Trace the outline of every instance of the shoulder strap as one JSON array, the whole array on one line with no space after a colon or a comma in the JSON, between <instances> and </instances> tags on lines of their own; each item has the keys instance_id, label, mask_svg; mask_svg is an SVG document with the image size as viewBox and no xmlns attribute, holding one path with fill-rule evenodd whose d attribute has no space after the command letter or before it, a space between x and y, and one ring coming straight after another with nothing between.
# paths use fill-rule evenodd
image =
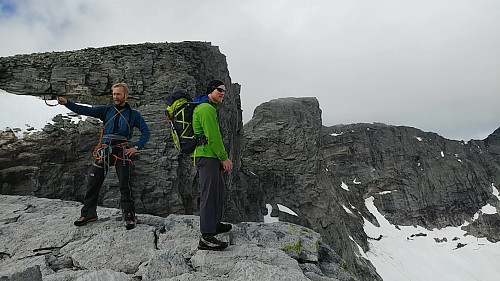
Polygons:
<instances>
[{"instance_id":1,"label":"shoulder strap","mask_svg":"<svg viewBox=\"0 0 500 281\"><path fill-rule=\"evenodd\" d=\"M112 106L108 106L106 110L104 116L105 114L104 119L104 121L109 111L111 110Z\"/></svg>"},{"instance_id":2,"label":"shoulder strap","mask_svg":"<svg viewBox=\"0 0 500 281\"><path fill-rule=\"evenodd\" d=\"M131 123L133 111L131 107L128 108L130 112L129 113L129 117L128 122L125 118L121 112L115 107L113 107L117 112L117 113L110 118L105 124L102 128L106 128L109 123L115 118L119 115L124 119L127 124L127 137L129 137L131 132ZM108 113L112 108L111 106L107 108L105 112L105 116L107 116Z\"/></svg>"},{"instance_id":3,"label":"shoulder strap","mask_svg":"<svg viewBox=\"0 0 500 281\"><path fill-rule=\"evenodd\" d=\"M105 113L105 117L104 119L105 123L103 127L104 128L106 128L109 123L118 115L120 114L120 111L119 110L115 108L116 112L117 111L116 115L115 113L106 123L105 119L107 115L111 109L112 108L113 108L115 107L110 106L106 109Z\"/></svg>"}]
</instances>

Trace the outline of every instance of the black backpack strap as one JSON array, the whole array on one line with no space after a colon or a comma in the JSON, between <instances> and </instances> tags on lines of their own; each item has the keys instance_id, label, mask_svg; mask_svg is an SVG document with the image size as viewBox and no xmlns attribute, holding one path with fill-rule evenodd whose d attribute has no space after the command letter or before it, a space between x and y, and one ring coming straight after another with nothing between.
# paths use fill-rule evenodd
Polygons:
<instances>
[{"instance_id":1,"label":"black backpack strap","mask_svg":"<svg viewBox=\"0 0 500 281\"><path fill-rule=\"evenodd\" d=\"M129 117L127 131L127 137L128 137L132 138L131 133L131 127L132 127L131 123L133 111L131 107L129 107L130 112Z\"/></svg>"},{"instance_id":2,"label":"black backpack strap","mask_svg":"<svg viewBox=\"0 0 500 281\"><path fill-rule=\"evenodd\" d=\"M111 109L112 108L114 108L112 106L108 106L105 112L104 119L103 121L106 122L105 118L106 118L107 115Z\"/></svg>"},{"instance_id":3,"label":"black backpack strap","mask_svg":"<svg viewBox=\"0 0 500 281\"><path fill-rule=\"evenodd\" d=\"M205 145L208 144L208 140L206 136L203 134L199 135L195 135L196 137L196 145L199 146Z\"/></svg>"}]
</instances>

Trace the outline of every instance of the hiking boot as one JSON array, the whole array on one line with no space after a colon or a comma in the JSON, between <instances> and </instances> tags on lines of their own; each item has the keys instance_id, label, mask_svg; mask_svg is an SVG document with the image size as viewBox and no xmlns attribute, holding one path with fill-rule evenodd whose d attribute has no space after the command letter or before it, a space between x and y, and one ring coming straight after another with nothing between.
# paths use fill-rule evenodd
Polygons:
<instances>
[{"instance_id":1,"label":"hiking boot","mask_svg":"<svg viewBox=\"0 0 500 281\"><path fill-rule=\"evenodd\" d=\"M130 213L127 213L125 216L125 222L124 222L126 230L130 230L134 228L135 228L136 225L135 218L134 214Z\"/></svg>"},{"instance_id":2,"label":"hiking boot","mask_svg":"<svg viewBox=\"0 0 500 281\"><path fill-rule=\"evenodd\" d=\"M216 234L224 233L228 232L232 229L232 225L231 224L217 223L216 228Z\"/></svg>"},{"instance_id":3,"label":"hiking boot","mask_svg":"<svg viewBox=\"0 0 500 281\"><path fill-rule=\"evenodd\" d=\"M75 226L81 226L85 225L90 222L93 222L98 220L98 216L90 218L88 217L81 217L77 219L74 223Z\"/></svg>"},{"instance_id":4,"label":"hiking boot","mask_svg":"<svg viewBox=\"0 0 500 281\"><path fill-rule=\"evenodd\" d=\"M228 245L226 242L220 241L213 236L215 235L201 235L198 247L198 249L203 250L210 250L219 251L224 249L228 247Z\"/></svg>"}]
</instances>

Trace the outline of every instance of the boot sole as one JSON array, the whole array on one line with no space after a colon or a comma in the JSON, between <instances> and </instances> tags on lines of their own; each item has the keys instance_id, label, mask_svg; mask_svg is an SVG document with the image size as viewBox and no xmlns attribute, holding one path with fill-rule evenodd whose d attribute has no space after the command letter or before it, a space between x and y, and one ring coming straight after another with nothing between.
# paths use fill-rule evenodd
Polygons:
<instances>
[{"instance_id":1,"label":"boot sole","mask_svg":"<svg viewBox=\"0 0 500 281\"><path fill-rule=\"evenodd\" d=\"M74 222L74 225L77 226L83 226L91 222L94 222L98 220L98 217L96 217L83 221L78 221Z\"/></svg>"},{"instance_id":2,"label":"boot sole","mask_svg":"<svg viewBox=\"0 0 500 281\"><path fill-rule=\"evenodd\" d=\"M198 249L203 250L210 250L219 251L224 249L228 247L228 244L224 242L223 242L217 246L210 246L208 245L204 242L200 240L198 244Z\"/></svg>"},{"instance_id":3,"label":"boot sole","mask_svg":"<svg viewBox=\"0 0 500 281\"><path fill-rule=\"evenodd\" d=\"M130 230L135 228L136 226L136 224L126 224L125 227L127 230Z\"/></svg>"},{"instance_id":4,"label":"boot sole","mask_svg":"<svg viewBox=\"0 0 500 281\"><path fill-rule=\"evenodd\" d=\"M198 245L198 249L201 250L206 250L221 251L227 248L227 246L223 247L213 247Z\"/></svg>"}]
</instances>

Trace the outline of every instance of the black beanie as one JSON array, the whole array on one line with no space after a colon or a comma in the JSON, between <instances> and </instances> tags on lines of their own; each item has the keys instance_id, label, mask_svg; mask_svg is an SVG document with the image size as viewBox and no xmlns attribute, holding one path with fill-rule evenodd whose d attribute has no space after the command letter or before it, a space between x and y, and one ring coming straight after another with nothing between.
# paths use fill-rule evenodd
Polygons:
<instances>
[{"instance_id":1,"label":"black beanie","mask_svg":"<svg viewBox=\"0 0 500 281\"><path fill-rule=\"evenodd\" d=\"M214 89L221 85L225 85L224 84L222 81L218 80L213 80L211 81L210 81L207 87L206 94L210 94Z\"/></svg>"}]
</instances>

